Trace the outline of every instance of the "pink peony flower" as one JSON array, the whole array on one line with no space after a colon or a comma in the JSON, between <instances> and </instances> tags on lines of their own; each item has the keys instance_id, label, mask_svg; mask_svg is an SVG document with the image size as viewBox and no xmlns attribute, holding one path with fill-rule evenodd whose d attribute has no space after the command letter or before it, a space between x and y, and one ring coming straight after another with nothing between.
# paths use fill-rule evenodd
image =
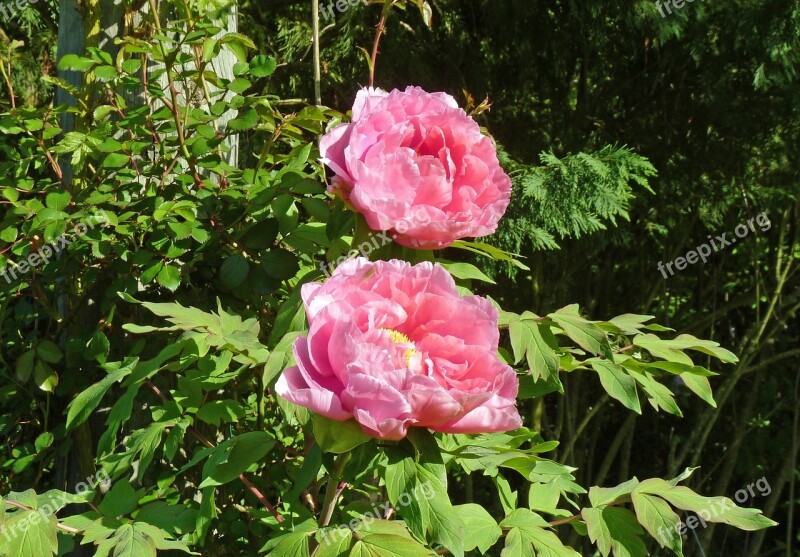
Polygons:
<instances>
[{"instance_id":1,"label":"pink peony flower","mask_svg":"<svg viewBox=\"0 0 800 557\"><path fill-rule=\"evenodd\" d=\"M392 231L396 242L407 246L428 249L446 247L459 238L492 235L509 204L512 182L499 165L495 147L489 137L482 135L478 124L465 113L451 96L444 93L428 93L417 87L409 87L404 91L393 90L389 94L379 89L361 89L352 110L352 123L337 126L322 138L320 144L321 160L336 173L330 189L338 192L363 216L372 230Z\"/></svg>"},{"instance_id":2,"label":"pink peony flower","mask_svg":"<svg viewBox=\"0 0 800 557\"><path fill-rule=\"evenodd\" d=\"M515 403L519 385L515 372L498 357L498 312L488 300L478 296L460 297L450 274L439 265L426 262L414 266L399 260L370 262L363 257L341 264L326 283L308 283L301 288L309 323L309 336L297 338L294 345L296 366L286 369L277 382L276 389L281 397L332 419L342 421L354 418L369 436L388 439L402 439L411 425L449 433L476 433L514 430L522 425Z\"/></svg>"}]
</instances>

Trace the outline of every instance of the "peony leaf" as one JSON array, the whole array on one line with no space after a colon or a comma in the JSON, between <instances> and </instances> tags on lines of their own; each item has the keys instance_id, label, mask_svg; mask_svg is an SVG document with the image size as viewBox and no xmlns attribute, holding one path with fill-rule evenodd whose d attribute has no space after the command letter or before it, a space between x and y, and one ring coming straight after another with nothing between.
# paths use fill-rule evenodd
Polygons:
<instances>
[{"instance_id":1,"label":"peony leaf","mask_svg":"<svg viewBox=\"0 0 800 557\"><path fill-rule=\"evenodd\" d=\"M313 420L313 429L314 437L320 447L323 451L338 454L347 452L360 445L371 440L371 437L365 434L358 423L354 420L350 420L342 422L333 420L315 413Z\"/></svg>"}]
</instances>

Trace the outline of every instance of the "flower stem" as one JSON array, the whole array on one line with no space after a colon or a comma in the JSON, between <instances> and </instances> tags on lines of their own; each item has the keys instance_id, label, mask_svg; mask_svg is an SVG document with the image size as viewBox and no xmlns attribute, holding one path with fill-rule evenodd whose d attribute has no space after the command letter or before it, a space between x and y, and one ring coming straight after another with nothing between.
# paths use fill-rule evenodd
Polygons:
<instances>
[{"instance_id":1,"label":"flower stem","mask_svg":"<svg viewBox=\"0 0 800 557\"><path fill-rule=\"evenodd\" d=\"M337 456L334 466L327 483L325 498L322 509L320 525L322 527L326 526L330 523L336 504L339 495L341 491L338 489L340 479L346 463L350 455L348 451Z\"/></svg>"},{"instance_id":2,"label":"flower stem","mask_svg":"<svg viewBox=\"0 0 800 557\"><path fill-rule=\"evenodd\" d=\"M374 77L380 39L385 30L385 24L389 10L394 2L393 0L387 0L384 4L379 22L378 23L375 37L371 56L370 71L370 87L374 87Z\"/></svg>"}]
</instances>

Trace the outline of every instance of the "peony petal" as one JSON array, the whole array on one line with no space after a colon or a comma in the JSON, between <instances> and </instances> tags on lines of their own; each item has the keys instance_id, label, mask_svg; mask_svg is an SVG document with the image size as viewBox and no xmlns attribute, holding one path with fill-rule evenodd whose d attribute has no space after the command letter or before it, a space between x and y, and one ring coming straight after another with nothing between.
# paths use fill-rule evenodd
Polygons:
<instances>
[{"instance_id":1,"label":"peony petal","mask_svg":"<svg viewBox=\"0 0 800 557\"><path fill-rule=\"evenodd\" d=\"M351 124L340 124L334 128L320 139L319 149L320 151L320 160L330 168L341 178L345 180L348 184L352 181L352 177L347 169L347 162L345 154L345 149L349 143L352 126Z\"/></svg>"},{"instance_id":2,"label":"peony petal","mask_svg":"<svg viewBox=\"0 0 800 557\"><path fill-rule=\"evenodd\" d=\"M310 409L317 413L337 421L347 421L353 415L344 410L339 399L330 391L312 388L306 383L297 366L286 369L276 383L275 390L280 396L293 403Z\"/></svg>"},{"instance_id":3,"label":"peony petal","mask_svg":"<svg viewBox=\"0 0 800 557\"><path fill-rule=\"evenodd\" d=\"M513 401L506 401L499 407L479 406L461 418L430 428L444 433L471 433L500 432L518 429L522 426L522 421Z\"/></svg>"}]
</instances>

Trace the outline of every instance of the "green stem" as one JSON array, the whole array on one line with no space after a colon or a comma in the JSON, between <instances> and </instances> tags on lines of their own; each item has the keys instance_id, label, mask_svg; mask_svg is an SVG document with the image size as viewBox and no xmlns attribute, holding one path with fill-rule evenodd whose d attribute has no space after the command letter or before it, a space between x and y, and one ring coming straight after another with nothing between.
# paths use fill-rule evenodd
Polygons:
<instances>
[{"instance_id":1,"label":"green stem","mask_svg":"<svg viewBox=\"0 0 800 557\"><path fill-rule=\"evenodd\" d=\"M338 487L345 465L350 455L348 451L337 456L334 466L327 483L324 503L322 508L320 526L323 527L329 524L333 514L339 494Z\"/></svg>"}]
</instances>

